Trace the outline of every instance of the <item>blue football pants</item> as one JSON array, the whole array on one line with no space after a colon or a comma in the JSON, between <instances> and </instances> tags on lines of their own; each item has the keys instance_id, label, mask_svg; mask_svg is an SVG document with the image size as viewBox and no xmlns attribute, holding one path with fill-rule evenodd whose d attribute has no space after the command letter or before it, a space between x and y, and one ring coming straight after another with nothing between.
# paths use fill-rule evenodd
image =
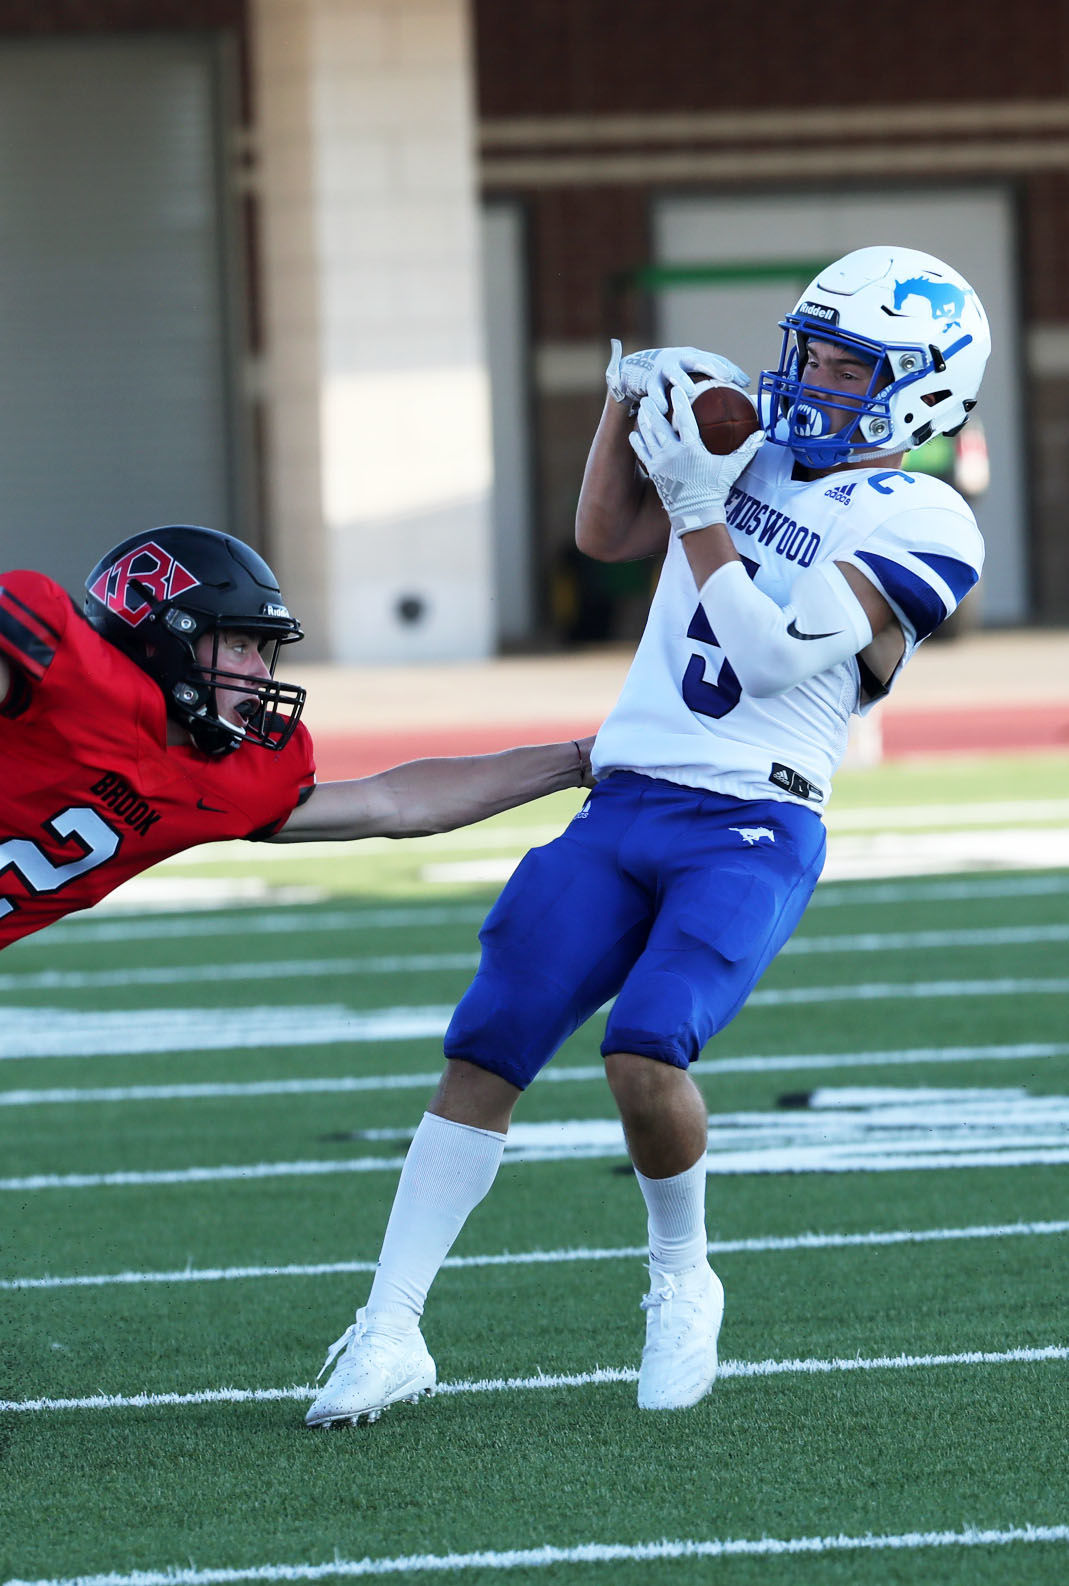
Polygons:
<instances>
[{"instance_id":1,"label":"blue football pants","mask_svg":"<svg viewBox=\"0 0 1069 1586\"><path fill-rule=\"evenodd\" d=\"M630 1051L686 1069L706 1042L732 1019L796 926L819 878L825 855L825 827L816 811L781 801L744 801L624 771L602 780L561 836L524 856L480 931L481 959L475 978L456 1010L445 1037L445 1056L467 1060L524 1089L574 1031L613 998L601 1054Z\"/></svg>"}]
</instances>

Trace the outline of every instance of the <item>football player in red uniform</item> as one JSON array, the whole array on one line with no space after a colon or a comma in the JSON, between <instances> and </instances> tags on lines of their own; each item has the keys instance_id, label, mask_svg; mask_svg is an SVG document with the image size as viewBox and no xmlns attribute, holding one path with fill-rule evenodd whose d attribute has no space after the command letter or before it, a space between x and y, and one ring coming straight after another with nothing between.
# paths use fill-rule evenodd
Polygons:
<instances>
[{"instance_id":1,"label":"football player in red uniform","mask_svg":"<svg viewBox=\"0 0 1069 1586\"><path fill-rule=\"evenodd\" d=\"M300 720L306 691L273 677L279 647L304 637L265 561L242 541L206 528L176 524L132 536L107 553L87 578L83 616L60 585L39 572L0 573L0 947L96 902L125 880L168 856L202 843L237 838L287 842L411 835L452 829L559 789L589 784L589 740L512 749L493 755L415 761L363 779L316 784L311 736Z\"/></svg>"}]
</instances>

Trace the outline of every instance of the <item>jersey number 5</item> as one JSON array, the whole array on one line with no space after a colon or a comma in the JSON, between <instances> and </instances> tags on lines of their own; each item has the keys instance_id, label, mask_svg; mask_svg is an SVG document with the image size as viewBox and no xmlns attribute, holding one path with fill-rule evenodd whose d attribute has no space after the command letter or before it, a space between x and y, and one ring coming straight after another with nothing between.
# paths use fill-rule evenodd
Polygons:
<instances>
[{"instance_id":1,"label":"jersey number 5","mask_svg":"<svg viewBox=\"0 0 1069 1586\"><path fill-rule=\"evenodd\" d=\"M49 858L36 841L22 838L12 838L0 843L0 876L8 869L15 870L30 893L39 894L57 891L78 877L111 859L119 848L121 837L90 807L73 807L62 811L43 825L62 842L74 837L82 849L79 857L59 864ZM0 896L0 918L13 911L18 905Z\"/></svg>"},{"instance_id":2,"label":"jersey number 5","mask_svg":"<svg viewBox=\"0 0 1069 1586\"><path fill-rule=\"evenodd\" d=\"M742 692L741 684L729 661L725 657L713 682L706 679L706 656L693 652L683 676L681 690L685 704L695 713L716 719L726 716L739 702ZM687 632L687 637L718 649L719 645L703 608L699 603ZM752 559L741 558L751 580L755 577L760 564Z\"/></svg>"}]
</instances>

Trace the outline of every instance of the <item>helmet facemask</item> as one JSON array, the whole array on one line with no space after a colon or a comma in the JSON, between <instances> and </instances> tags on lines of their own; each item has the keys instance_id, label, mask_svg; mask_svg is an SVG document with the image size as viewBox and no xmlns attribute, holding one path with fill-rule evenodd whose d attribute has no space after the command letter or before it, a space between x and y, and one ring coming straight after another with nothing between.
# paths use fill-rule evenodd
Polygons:
<instances>
[{"instance_id":1,"label":"helmet facemask","mask_svg":"<svg viewBox=\"0 0 1069 1586\"><path fill-rule=\"evenodd\" d=\"M274 674L282 644L300 640L302 631L279 631L277 626L265 629L261 619L234 620L218 627L197 620L197 614L172 606L146 618L165 630L168 641L152 656L153 670L159 678L165 669L169 675L164 685L169 711L188 730L196 748L214 755L226 754L246 742L274 751L281 750L293 735L304 707L306 692L301 686L276 680ZM240 632L258 640L260 654L270 674L268 678L253 677L218 666L220 640L223 632ZM236 708L240 723L221 714L218 690L245 696ZM211 659L208 665L197 654L198 640L205 634L211 634Z\"/></svg>"},{"instance_id":2,"label":"helmet facemask","mask_svg":"<svg viewBox=\"0 0 1069 1586\"><path fill-rule=\"evenodd\" d=\"M936 347L882 345L790 314L783 323L784 335L778 369L762 373L758 389L772 440L789 447L802 464L819 469L877 458L922 444L935 432L930 411L941 394L927 389L943 358ZM867 389L855 396L822 387L805 376L806 349L811 338L839 346L872 367ZM834 414L844 414L842 425L833 428L829 421ZM910 388L923 381L926 387L912 393L917 400L909 402ZM903 421L915 426L906 437L900 432Z\"/></svg>"}]
</instances>

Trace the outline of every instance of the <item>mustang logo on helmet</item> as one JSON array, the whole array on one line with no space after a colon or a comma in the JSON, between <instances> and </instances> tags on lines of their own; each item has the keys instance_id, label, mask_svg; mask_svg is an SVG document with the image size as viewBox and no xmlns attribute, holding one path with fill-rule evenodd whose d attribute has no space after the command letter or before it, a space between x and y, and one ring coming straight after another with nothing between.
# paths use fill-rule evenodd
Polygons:
<instances>
[{"instance_id":1,"label":"mustang logo on helmet","mask_svg":"<svg viewBox=\"0 0 1069 1586\"><path fill-rule=\"evenodd\" d=\"M910 299L918 298L927 304L933 319L946 322L945 329L960 325L966 301L966 293L948 281L935 281L920 276L894 282L893 309L900 312Z\"/></svg>"},{"instance_id":2,"label":"mustang logo on helmet","mask_svg":"<svg viewBox=\"0 0 1069 1586\"><path fill-rule=\"evenodd\" d=\"M146 592L156 604L174 598L199 584L200 580L158 544L151 540L133 550L106 569L89 588L89 592L111 612L132 627L138 626L151 612L153 607L146 598Z\"/></svg>"}]
</instances>

